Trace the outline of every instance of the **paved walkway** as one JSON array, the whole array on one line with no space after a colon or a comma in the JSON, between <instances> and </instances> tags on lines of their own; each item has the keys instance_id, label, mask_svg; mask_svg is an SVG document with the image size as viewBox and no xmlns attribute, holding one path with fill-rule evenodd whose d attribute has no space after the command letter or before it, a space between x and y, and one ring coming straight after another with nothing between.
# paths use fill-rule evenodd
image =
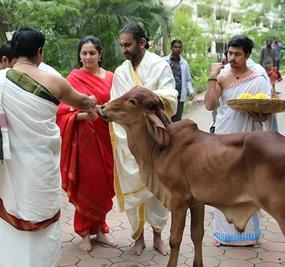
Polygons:
<instances>
[{"instance_id":1,"label":"paved walkway","mask_svg":"<svg viewBox=\"0 0 285 267\"><path fill-rule=\"evenodd\" d=\"M118 248L105 248L99 245L94 242L92 251L88 253L77 249L80 239L73 231L73 206L69 204L63 192L61 225L62 227L62 254L60 266L77 267L135 267L152 266L159 267L166 266L168 260L168 256L162 256L152 249L152 234L149 224L145 227L146 248L141 256L130 256L127 252L132 244L131 233L129 224L125 214L119 212L115 200L113 210L108 214L107 218L111 231L111 237L116 240L118 244ZM203 258L205 267L278 267L285 266L285 240L279 228L274 219L264 212L261 213L261 223L262 237L258 246L251 248L216 247L212 245L212 237L211 233L213 216L211 211L211 207L207 207L205 217L205 235L203 241ZM188 216L184 232L183 241L181 245L178 266L183 267L192 266L193 252L193 245L190 238L190 231L189 227L190 217ZM196 105L194 109L184 116L190 118L198 123L200 129L207 131L211 122L211 113L205 110L202 103ZM285 113L281 113L277 115L280 132L285 135ZM277 84L277 91L282 91L281 98L285 100L285 80ZM163 238L168 242L169 237L170 219L163 232Z\"/></svg>"}]
</instances>

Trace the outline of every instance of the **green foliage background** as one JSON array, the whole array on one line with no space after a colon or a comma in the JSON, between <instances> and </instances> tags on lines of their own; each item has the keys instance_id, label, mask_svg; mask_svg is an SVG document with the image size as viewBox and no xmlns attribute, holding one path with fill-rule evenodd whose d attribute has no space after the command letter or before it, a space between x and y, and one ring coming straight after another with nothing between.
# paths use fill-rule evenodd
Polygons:
<instances>
[{"instance_id":1,"label":"green foliage background","mask_svg":"<svg viewBox=\"0 0 285 267\"><path fill-rule=\"evenodd\" d=\"M65 75L73 68L76 63L77 46L80 39L87 35L92 34L100 38L104 48L104 54L103 67L113 71L123 60L118 41L118 35L121 28L127 23L133 21L138 22L146 31L151 41L151 50L162 56L164 45L168 37L168 52L170 52L170 41L175 38L183 40L184 51L183 55L188 62L194 79L193 84L197 92L203 91L206 87L210 64L221 59L222 54L210 55L208 50L212 42L217 42L217 35L226 42L230 37L230 33L226 33L225 28L229 22L227 18L216 21L211 11L214 5L219 12L224 12L221 8L231 8L231 0L206 0L202 2L198 0L192 0L198 5L199 12L205 13L204 20L208 27L207 29L199 27L197 22L192 19L193 6L180 5L174 8L167 7L161 0L142 0L138 1L128 0L0 0L0 44L5 42L5 32L14 30L23 26L33 26L42 30L46 34L45 62L53 66ZM244 11L239 15L241 34L246 34L255 40L255 47L252 57L258 63L260 51L268 37L279 36L285 43L285 0L262 0L258 1L252 0L242 0L241 7ZM269 14L274 14L276 19L270 22ZM261 25L268 24L266 29ZM169 29L167 33L164 29Z\"/></svg>"},{"instance_id":2,"label":"green foliage background","mask_svg":"<svg viewBox=\"0 0 285 267\"><path fill-rule=\"evenodd\" d=\"M169 16L169 10L158 0L142 0L138 1L124 0L55 0L51 1L45 0L1 0L0 5L3 14L7 22L8 30L14 30L22 26L32 26L43 30L46 36L45 55L45 61L60 70L66 72L72 68L76 62L76 51L79 40L85 36L91 34L97 36L101 39L104 49L104 56L103 67L112 70L122 62L122 57L118 43L118 34L121 28L127 23L132 21L139 22L154 41L161 36L161 26L163 18Z\"/></svg>"}]
</instances>

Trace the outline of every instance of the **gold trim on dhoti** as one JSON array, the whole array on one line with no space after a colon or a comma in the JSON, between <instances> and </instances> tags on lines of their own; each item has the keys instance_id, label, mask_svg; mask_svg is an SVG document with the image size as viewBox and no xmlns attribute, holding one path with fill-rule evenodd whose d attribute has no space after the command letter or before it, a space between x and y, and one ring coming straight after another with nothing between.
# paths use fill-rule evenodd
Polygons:
<instances>
[{"instance_id":1,"label":"gold trim on dhoti","mask_svg":"<svg viewBox=\"0 0 285 267\"><path fill-rule=\"evenodd\" d=\"M121 188L120 184L117 170L116 165L116 160L114 160L114 167L113 171L114 175L114 186L115 192L117 199L120 211L122 212L125 211L125 204L124 195ZM111 141L113 151L114 159L116 154L116 152L115 154L117 142L113 127L113 126L110 122L109 126L109 130Z\"/></svg>"},{"instance_id":2,"label":"gold trim on dhoti","mask_svg":"<svg viewBox=\"0 0 285 267\"><path fill-rule=\"evenodd\" d=\"M143 202L139 207L138 210L138 216L139 218L138 227L137 229L132 236L133 239L136 240L139 238L142 233L144 228L145 218L145 206Z\"/></svg>"}]
</instances>

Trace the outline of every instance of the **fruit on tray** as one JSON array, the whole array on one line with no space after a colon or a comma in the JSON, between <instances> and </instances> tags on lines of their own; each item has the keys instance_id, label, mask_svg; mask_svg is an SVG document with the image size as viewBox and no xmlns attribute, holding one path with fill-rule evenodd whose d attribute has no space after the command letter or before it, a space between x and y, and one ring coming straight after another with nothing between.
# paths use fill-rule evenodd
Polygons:
<instances>
[{"instance_id":1,"label":"fruit on tray","mask_svg":"<svg viewBox=\"0 0 285 267\"><path fill-rule=\"evenodd\" d=\"M264 93L258 93L254 95L250 93L244 93L240 95L239 99L269 99L272 98L268 95Z\"/></svg>"}]
</instances>

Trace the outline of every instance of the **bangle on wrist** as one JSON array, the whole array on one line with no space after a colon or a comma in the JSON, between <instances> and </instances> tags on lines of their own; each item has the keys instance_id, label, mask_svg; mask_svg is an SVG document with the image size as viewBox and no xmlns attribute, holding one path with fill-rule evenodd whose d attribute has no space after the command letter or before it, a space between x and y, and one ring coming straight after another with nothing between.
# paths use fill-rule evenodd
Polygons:
<instances>
[{"instance_id":1,"label":"bangle on wrist","mask_svg":"<svg viewBox=\"0 0 285 267\"><path fill-rule=\"evenodd\" d=\"M217 81L217 78L210 78L212 77L208 78L208 81Z\"/></svg>"}]
</instances>

